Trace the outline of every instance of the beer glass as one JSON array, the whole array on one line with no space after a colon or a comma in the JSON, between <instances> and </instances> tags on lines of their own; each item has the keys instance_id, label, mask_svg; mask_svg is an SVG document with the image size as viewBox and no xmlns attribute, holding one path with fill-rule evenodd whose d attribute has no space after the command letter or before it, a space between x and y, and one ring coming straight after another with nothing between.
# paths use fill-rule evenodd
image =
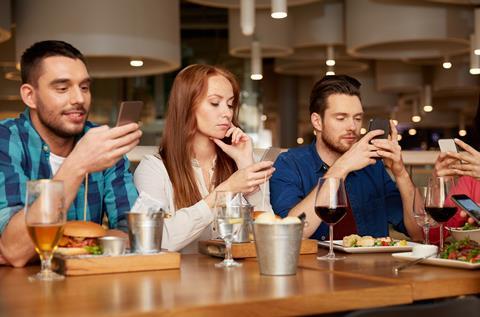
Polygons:
<instances>
[{"instance_id":1,"label":"beer glass","mask_svg":"<svg viewBox=\"0 0 480 317\"><path fill-rule=\"evenodd\" d=\"M63 181L47 180L27 181L26 198L24 210L27 229L35 248L41 260L41 272L29 277L30 281L40 280L46 281L64 280L64 276L57 274L51 270L51 260L54 253L63 234L63 227L66 221L65 198Z\"/></svg>"}]
</instances>

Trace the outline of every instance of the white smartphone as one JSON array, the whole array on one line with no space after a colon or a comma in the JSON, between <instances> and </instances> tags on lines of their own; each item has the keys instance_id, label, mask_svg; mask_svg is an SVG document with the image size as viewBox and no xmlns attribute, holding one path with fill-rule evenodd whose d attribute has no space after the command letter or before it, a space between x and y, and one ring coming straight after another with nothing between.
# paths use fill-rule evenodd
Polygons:
<instances>
[{"instance_id":1,"label":"white smartphone","mask_svg":"<svg viewBox=\"0 0 480 317\"><path fill-rule=\"evenodd\" d=\"M458 149L454 139L439 139L438 142L441 152L449 152L458 153Z\"/></svg>"},{"instance_id":2,"label":"white smartphone","mask_svg":"<svg viewBox=\"0 0 480 317\"><path fill-rule=\"evenodd\" d=\"M270 161L274 162L282 151L281 148L273 147L271 147L266 150L265 151L260 161Z\"/></svg>"}]
</instances>

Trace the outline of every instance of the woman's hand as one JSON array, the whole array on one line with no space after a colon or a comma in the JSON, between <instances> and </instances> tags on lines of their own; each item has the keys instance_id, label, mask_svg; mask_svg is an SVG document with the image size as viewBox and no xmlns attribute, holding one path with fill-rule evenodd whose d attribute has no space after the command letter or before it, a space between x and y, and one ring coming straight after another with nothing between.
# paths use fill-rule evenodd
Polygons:
<instances>
[{"instance_id":1,"label":"woman's hand","mask_svg":"<svg viewBox=\"0 0 480 317\"><path fill-rule=\"evenodd\" d=\"M455 143L460 147L466 151L466 152L459 153L447 152L446 157L450 158L450 164L446 167L444 172L450 175L470 176L480 180L480 152L476 151L473 147L458 139L455 139Z\"/></svg>"},{"instance_id":2,"label":"woman's hand","mask_svg":"<svg viewBox=\"0 0 480 317\"><path fill-rule=\"evenodd\" d=\"M276 169L272 167L274 162L268 161L265 161L253 164L245 168L238 170L234 173L225 181L216 188L217 190L237 192L241 192L245 194L251 193L257 190L259 185L269 180L275 170Z\"/></svg>"},{"instance_id":3,"label":"woman's hand","mask_svg":"<svg viewBox=\"0 0 480 317\"><path fill-rule=\"evenodd\" d=\"M232 125L226 132L225 137L231 137L232 141L231 144L226 144L221 140L212 138L213 142L218 146L228 155L235 161L239 170L245 168L253 164L253 146L250 137L246 134L239 128Z\"/></svg>"}]
</instances>

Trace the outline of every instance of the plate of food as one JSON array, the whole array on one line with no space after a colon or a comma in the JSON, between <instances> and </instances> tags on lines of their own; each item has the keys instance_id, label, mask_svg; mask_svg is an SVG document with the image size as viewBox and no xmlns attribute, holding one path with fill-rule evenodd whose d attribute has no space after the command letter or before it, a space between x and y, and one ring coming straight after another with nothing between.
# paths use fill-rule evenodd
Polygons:
<instances>
[{"instance_id":1,"label":"plate of food","mask_svg":"<svg viewBox=\"0 0 480 317\"><path fill-rule=\"evenodd\" d=\"M447 228L450 232L453 238L458 241L458 240L462 240L466 238L470 238L470 239L480 243L480 228L478 225L474 224L466 223L463 227L453 228Z\"/></svg>"},{"instance_id":2,"label":"plate of food","mask_svg":"<svg viewBox=\"0 0 480 317\"><path fill-rule=\"evenodd\" d=\"M371 253L394 252L402 252L411 251L413 246L415 243L402 240L393 239L390 237L386 237L374 238L370 236L361 236L353 234L353 235L346 236L341 240L334 240L333 245L334 249L348 253ZM329 241L321 241L318 245L325 247L329 247Z\"/></svg>"},{"instance_id":3,"label":"plate of food","mask_svg":"<svg viewBox=\"0 0 480 317\"><path fill-rule=\"evenodd\" d=\"M468 239L458 241L454 241L449 244L446 244L443 252L437 257L432 257L422 260L421 264L426 264L449 267L467 269L480 269L480 245L475 241ZM413 261L419 258L412 255L412 252L406 252L393 254L391 255L398 259L406 261Z\"/></svg>"}]
</instances>

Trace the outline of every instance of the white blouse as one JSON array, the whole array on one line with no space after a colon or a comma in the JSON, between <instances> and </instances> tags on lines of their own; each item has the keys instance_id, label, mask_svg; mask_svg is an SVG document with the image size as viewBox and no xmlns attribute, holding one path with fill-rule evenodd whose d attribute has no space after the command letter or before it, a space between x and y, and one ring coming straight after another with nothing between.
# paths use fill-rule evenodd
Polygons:
<instances>
[{"instance_id":1,"label":"white blouse","mask_svg":"<svg viewBox=\"0 0 480 317\"><path fill-rule=\"evenodd\" d=\"M134 182L139 193L143 191L163 204L163 209L170 213L171 217L165 219L162 240L162 247L171 251L176 251L180 250L183 253L198 253L198 242L202 240L208 240L217 237L213 236L212 223L214 219L214 214L203 199L192 206L176 210L174 203L173 187L164 164L159 155L146 155L142 160L136 169L134 175ZM269 200L268 180L266 184L261 186L261 190L251 195L247 196L248 200L254 207L261 208L269 212L273 212ZM192 166L199 191L202 197L206 197L209 193L204 180L200 166L196 160L192 160ZM209 172L211 179L213 175L213 167ZM262 203L264 196L265 198L264 206Z\"/></svg>"}]
</instances>

